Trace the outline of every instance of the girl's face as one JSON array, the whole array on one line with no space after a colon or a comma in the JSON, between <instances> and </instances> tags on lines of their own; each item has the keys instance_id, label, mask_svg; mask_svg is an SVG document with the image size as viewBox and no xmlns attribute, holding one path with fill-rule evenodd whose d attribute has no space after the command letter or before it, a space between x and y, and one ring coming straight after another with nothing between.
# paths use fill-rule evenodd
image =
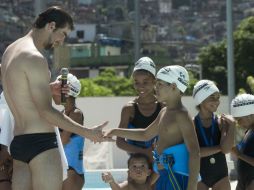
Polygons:
<instances>
[{"instance_id":1,"label":"girl's face","mask_svg":"<svg viewBox=\"0 0 254 190\"><path fill-rule=\"evenodd\" d=\"M220 93L218 92L216 92L206 98L201 104L200 107L202 109L204 109L211 112L216 112L218 107L220 103Z\"/></svg>"},{"instance_id":2,"label":"girl's face","mask_svg":"<svg viewBox=\"0 0 254 190\"><path fill-rule=\"evenodd\" d=\"M154 91L155 79L153 75L145 71L136 71L133 73L134 87L137 92L139 96L145 96L152 93L153 95L154 93Z\"/></svg>"}]
</instances>

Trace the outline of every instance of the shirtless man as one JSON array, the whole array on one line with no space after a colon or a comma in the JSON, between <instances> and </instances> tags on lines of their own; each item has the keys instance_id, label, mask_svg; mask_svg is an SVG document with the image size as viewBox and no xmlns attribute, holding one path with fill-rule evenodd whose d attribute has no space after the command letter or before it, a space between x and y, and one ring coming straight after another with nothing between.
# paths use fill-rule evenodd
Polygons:
<instances>
[{"instance_id":1,"label":"shirtless man","mask_svg":"<svg viewBox=\"0 0 254 190\"><path fill-rule=\"evenodd\" d=\"M160 69L156 76L157 80L156 85L156 90L157 100L160 102L164 102L166 106L160 112L156 119L145 129L112 129L106 132L105 136L109 137L116 136L133 140L142 141L146 141L158 135L158 140L155 152L156 162L159 166L155 165L154 169L159 169L160 177L156 183L156 190L179 189L196 190L200 163L199 153L200 151L198 142L193 123L186 109L182 104L181 98L187 87L189 80L188 72L183 67L176 65L173 66L168 66ZM174 170L174 166L180 157L185 157L187 162L188 174L184 175ZM184 149L188 154L178 156L178 158L173 155L173 158L168 152L170 148L177 147L188 147ZM179 152L183 148L176 148L175 152ZM172 163L172 157L174 161Z\"/></svg>"},{"instance_id":2,"label":"shirtless man","mask_svg":"<svg viewBox=\"0 0 254 190\"><path fill-rule=\"evenodd\" d=\"M58 111L52 107L51 100L52 99L51 88L49 85L50 78L47 61L41 53L43 49L48 49L56 46L62 44L65 38L73 28L73 22L71 16L63 10L57 7L50 7L39 15L35 21L33 27L29 33L8 46L2 58L2 78L4 93L8 104L14 116L15 121L14 134L14 138L11 144L10 149L14 162L13 184L12 186L13 190L62 190L62 169L60 155L57 149L56 136L53 126L58 126L67 131L81 135L93 141L100 141L102 134L101 129L107 124L105 123L91 129L84 127Z\"/></svg>"}]
</instances>

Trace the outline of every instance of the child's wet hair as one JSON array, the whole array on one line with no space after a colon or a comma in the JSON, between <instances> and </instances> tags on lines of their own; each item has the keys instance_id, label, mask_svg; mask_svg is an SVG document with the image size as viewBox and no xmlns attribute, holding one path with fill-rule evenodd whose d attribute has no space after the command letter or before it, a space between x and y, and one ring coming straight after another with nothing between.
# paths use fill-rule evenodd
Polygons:
<instances>
[{"instance_id":1,"label":"child's wet hair","mask_svg":"<svg viewBox=\"0 0 254 190\"><path fill-rule=\"evenodd\" d=\"M136 73L143 73L150 76L155 79L155 76L150 72L146 70L142 69L138 70L137 70L132 73L132 78L133 76L133 74Z\"/></svg>"},{"instance_id":2,"label":"child's wet hair","mask_svg":"<svg viewBox=\"0 0 254 190\"><path fill-rule=\"evenodd\" d=\"M127 164L128 162L128 168L129 168L131 160L134 159L145 159L150 170L151 167L149 163L150 163L149 160L148 156L144 154L140 153L133 153L135 154L131 154L129 158Z\"/></svg>"}]
</instances>

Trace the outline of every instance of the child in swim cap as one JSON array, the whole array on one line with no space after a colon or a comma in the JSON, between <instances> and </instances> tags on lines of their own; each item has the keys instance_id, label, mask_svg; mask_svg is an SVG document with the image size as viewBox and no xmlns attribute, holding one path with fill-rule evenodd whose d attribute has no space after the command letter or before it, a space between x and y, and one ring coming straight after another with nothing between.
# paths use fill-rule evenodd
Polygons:
<instances>
[{"instance_id":1,"label":"child in swim cap","mask_svg":"<svg viewBox=\"0 0 254 190\"><path fill-rule=\"evenodd\" d=\"M209 189L209 188L216 189L230 190L230 184L228 176L228 170L226 158L225 154L229 152L234 142L234 124L233 119L225 115L219 116L215 114L220 103L220 94L219 90L216 85L212 81L208 80L199 80L195 85L193 91L193 97L195 101L196 106L198 110L198 114L194 118L194 122L199 142L201 158L200 164L200 168L201 180L198 184L198 190Z\"/></svg>"},{"instance_id":2,"label":"child in swim cap","mask_svg":"<svg viewBox=\"0 0 254 190\"><path fill-rule=\"evenodd\" d=\"M238 125L247 130L241 142L237 146L232 149L232 153L236 156L238 160L237 163L237 167L238 181L236 189L239 190L249 190L254 189L254 133L254 96L250 94L241 94L233 99L231 103L231 113L232 115L238 123Z\"/></svg>"}]
</instances>

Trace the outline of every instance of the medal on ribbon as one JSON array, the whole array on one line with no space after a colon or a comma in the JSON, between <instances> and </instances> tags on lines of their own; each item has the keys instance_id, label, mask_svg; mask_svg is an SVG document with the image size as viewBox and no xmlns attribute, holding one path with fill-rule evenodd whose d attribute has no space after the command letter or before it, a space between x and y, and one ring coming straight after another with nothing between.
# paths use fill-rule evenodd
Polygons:
<instances>
[{"instance_id":1,"label":"medal on ribbon","mask_svg":"<svg viewBox=\"0 0 254 190\"><path fill-rule=\"evenodd\" d=\"M201 134L202 137L207 147L210 147L214 145L213 141L213 137L215 133L215 121L216 123L214 115L212 117L212 124L210 128L211 132L210 138L208 138L203 127L202 128L202 124L199 114L197 118L198 120L198 126L200 130ZM213 157L212 156L209 160L210 164L214 164L216 163L216 159Z\"/></svg>"},{"instance_id":2,"label":"medal on ribbon","mask_svg":"<svg viewBox=\"0 0 254 190\"><path fill-rule=\"evenodd\" d=\"M209 161L210 161L211 164L215 164L216 162L215 158L213 157L211 157Z\"/></svg>"}]
</instances>

